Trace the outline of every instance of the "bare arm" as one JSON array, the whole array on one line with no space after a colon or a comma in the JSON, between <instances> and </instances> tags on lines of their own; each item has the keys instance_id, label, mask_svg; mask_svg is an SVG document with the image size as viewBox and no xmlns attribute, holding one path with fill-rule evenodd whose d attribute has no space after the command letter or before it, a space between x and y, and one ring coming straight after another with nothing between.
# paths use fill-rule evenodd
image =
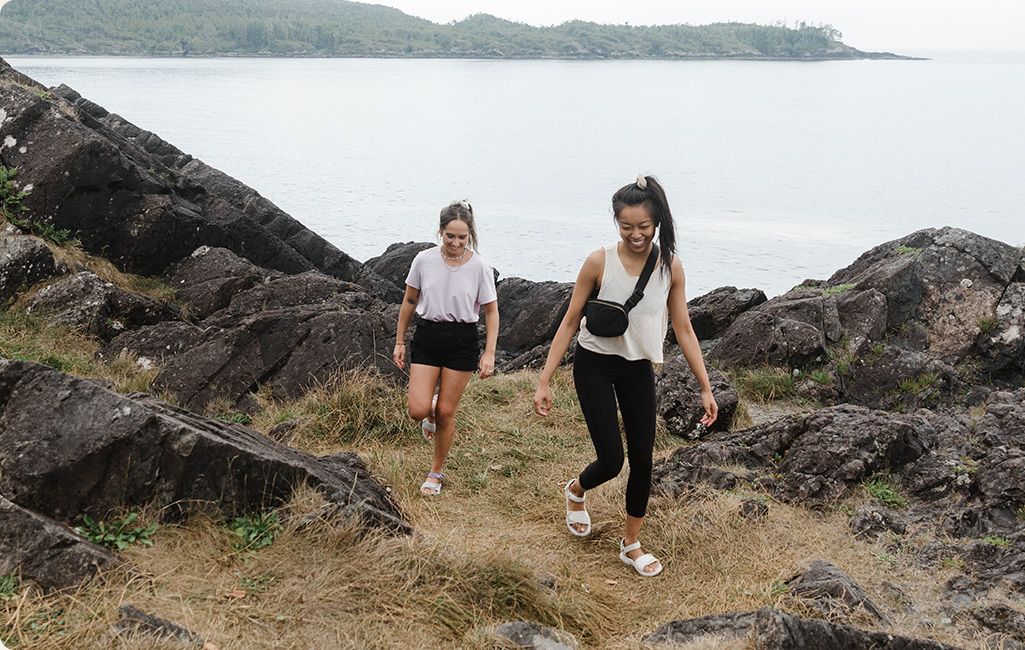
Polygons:
<instances>
[{"instance_id":1,"label":"bare arm","mask_svg":"<svg viewBox=\"0 0 1025 650\"><path fill-rule=\"evenodd\" d=\"M495 359L499 326L499 313L497 300L483 305L485 315L486 339L484 352L480 360L480 376L482 379L492 375L494 371Z\"/></svg>"},{"instance_id":2,"label":"bare arm","mask_svg":"<svg viewBox=\"0 0 1025 650\"><path fill-rule=\"evenodd\" d=\"M399 313L396 336L396 341L393 353L393 361L398 368L405 369L405 338L406 332L413 315L420 296L420 290L406 284L405 292Z\"/></svg>"},{"instance_id":3,"label":"bare arm","mask_svg":"<svg viewBox=\"0 0 1025 650\"><path fill-rule=\"evenodd\" d=\"M702 401L705 412L701 422L707 426L711 425L717 417L718 408L714 398L698 341L690 320L686 302L685 289L685 277L682 265L678 258L674 258L671 266L672 278L668 301L669 312L674 333L686 360L701 388Z\"/></svg>"},{"instance_id":4,"label":"bare arm","mask_svg":"<svg viewBox=\"0 0 1025 650\"><path fill-rule=\"evenodd\" d=\"M602 270L604 266L604 250L600 249L588 255L578 274L567 310L553 339L544 368L540 374L538 386L534 397L535 411L541 415L548 415L552 402L550 380L568 348L573 336L578 331L583 314L584 307L591 294L600 281Z\"/></svg>"}]
</instances>

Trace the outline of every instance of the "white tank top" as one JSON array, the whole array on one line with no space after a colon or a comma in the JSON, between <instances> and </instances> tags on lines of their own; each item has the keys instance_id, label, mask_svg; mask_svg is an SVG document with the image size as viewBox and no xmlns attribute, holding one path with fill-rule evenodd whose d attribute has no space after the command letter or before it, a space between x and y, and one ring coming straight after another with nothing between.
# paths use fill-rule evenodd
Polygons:
<instances>
[{"instance_id":1,"label":"white tank top","mask_svg":"<svg viewBox=\"0 0 1025 650\"><path fill-rule=\"evenodd\" d=\"M582 320L577 344L590 351L601 354L616 355L628 360L647 359L655 363L663 363L663 348L668 326L668 297L672 280L663 271L658 262L644 289L644 298L630 311L628 328L621 337L602 337L593 335L586 328L586 316ZM604 247L605 261L598 298L623 304L632 294L639 278L628 274L618 255L618 242Z\"/></svg>"}]
</instances>

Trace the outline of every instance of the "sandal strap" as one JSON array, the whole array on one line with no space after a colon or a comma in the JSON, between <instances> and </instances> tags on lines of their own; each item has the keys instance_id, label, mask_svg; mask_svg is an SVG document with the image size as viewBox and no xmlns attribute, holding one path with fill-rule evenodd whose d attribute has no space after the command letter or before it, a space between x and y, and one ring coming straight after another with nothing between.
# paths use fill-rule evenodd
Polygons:
<instances>
[{"instance_id":1,"label":"sandal strap","mask_svg":"<svg viewBox=\"0 0 1025 650\"><path fill-rule=\"evenodd\" d=\"M641 547L641 544L639 540L633 543L628 545L624 545L623 542L624 540L621 539L621 551L624 553L632 551L637 549Z\"/></svg>"},{"instance_id":2,"label":"sandal strap","mask_svg":"<svg viewBox=\"0 0 1025 650\"><path fill-rule=\"evenodd\" d=\"M573 479L567 483L564 488L564 492L566 496L566 498L575 503L584 503L586 498L575 495L568 487L578 480L577 479Z\"/></svg>"},{"instance_id":3,"label":"sandal strap","mask_svg":"<svg viewBox=\"0 0 1025 650\"><path fill-rule=\"evenodd\" d=\"M436 472L429 472L426 477L430 478L435 479L439 481L443 481L445 477L444 473Z\"/></svg>"},{"instance_id":4,"label":"sandal strap","mask_svg":"<svg viewBox=\"0 0 1025 650\"><path fill-rule=\"evenodd\" d=\"M581 524L590 525L591 521L587 511L569 511L566 516L567 522L575 524Z\"/></svg>"},{"instance_id":5,"label":"sandal strap","mask_svg":"<svg viewBox=\"0 0 1025 650\"><path fill-rule=\"evenodd\" d=\"M647 566L652 563L656 561L655 556L649 553L648 554L644 554L632 560L635 566L639 569L643 570Z\"/></svg>"}]
</instances>

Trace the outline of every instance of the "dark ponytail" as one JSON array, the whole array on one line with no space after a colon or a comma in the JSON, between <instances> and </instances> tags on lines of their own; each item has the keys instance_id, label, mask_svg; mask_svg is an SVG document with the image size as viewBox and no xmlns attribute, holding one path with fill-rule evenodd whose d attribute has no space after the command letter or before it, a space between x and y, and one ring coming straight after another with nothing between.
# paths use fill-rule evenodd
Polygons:
<instances>
[{"instance_id":1,"label":"dark ponytail","mask_svg":"<svg viewBox=\"0 0 1025 650\"><path fill-rule=\"evenodd\" d=\"M671 262L676 252L675 226L665 192L654 176L639 176L636 182L627 185L616 191L612 198L614 219L618 219L621 208L645 204L659 232L660 261L661 269L666 275L671 275Z\"/></svg>"}]
</instances>

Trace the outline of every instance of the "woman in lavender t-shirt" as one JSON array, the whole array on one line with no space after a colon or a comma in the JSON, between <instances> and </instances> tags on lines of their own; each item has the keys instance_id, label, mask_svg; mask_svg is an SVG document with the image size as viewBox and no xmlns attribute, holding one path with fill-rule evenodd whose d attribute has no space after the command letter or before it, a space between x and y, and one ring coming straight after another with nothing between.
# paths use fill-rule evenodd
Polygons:
<instances>
[{"instance_id":1,"label":"woman in lavender t-shirt","mask_svg":"<svg viewBox=\"0 0 1025 650\"><path fill-rule=\"evenodd\" d=\"M442 470L453 441L458 403L475 370L483 379L493 374L499 322L496 291L493 270L476 254L477 238L472 207L464 201L451 204L441 211L439 230L441 245L421 252L413 260L406 282L405 294L399 315L393 361L401 369L406 368L405 335L414 312L419 316L409 361L408 409L411 417L420 421L426 439L433 439L434 449L431 469L420 489L423 495L440 494L444 477ZM482 306L485 316L486 342L481 356L477 324Z\"/></svg>"}]
</instances>

